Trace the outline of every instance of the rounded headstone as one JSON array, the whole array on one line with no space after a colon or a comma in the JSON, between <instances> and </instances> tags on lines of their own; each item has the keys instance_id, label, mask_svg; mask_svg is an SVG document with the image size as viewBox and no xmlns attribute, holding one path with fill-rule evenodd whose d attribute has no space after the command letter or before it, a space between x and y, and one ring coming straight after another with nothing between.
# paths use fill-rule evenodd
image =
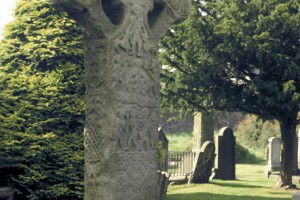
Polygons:
<instances>
[{"instance_id":1,"label":"rounded headstone","mask_svg":"<svg viewBox=\"0 0 300 200\"><path fill-rule=\"evenodd\" d=\"M268 139L268 142L271 143L275 141L277 142L278 140L280 143L280 138L274 137L272 137Z\"/></svg>"},{"instance_id":2,"label":"rounded headstone","mask_svg":"<svg viewBox=\"0 0 300 200\"><path fill-rule=\"evenodd\" d=\"M235 137L234 137L232 129L227 127L223 127L219 132L218 141L218 151L217 162L216 164L217 168L216 179L227 180L234 180L235 178Z\"/></svg>"},{"instance_id":3,"label":"rounded headstone","mask_svg":"<svg viewBox=\"0 0 300 200\"><path fill-rule=\"evenodd\" d=\"M233 137L233 132L231 128L227 127L222 127L224 128L220 129L219 134L219 136L224 136Z\"/></svg>"}]
</instances>

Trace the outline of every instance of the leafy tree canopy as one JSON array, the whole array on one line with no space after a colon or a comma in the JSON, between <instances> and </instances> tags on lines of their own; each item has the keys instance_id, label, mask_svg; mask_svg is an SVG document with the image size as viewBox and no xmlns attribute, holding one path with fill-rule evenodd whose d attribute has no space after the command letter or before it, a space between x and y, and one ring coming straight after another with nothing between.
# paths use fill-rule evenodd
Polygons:
<instances>
[{"instance_id":1,"label":"leafy tree canopy","mask_svg":"<svg viewBox=\"0 0 300 200\"><path fill-rule=\"evenodd\" d=\"M248 1L230 0L204 1L196 0L194 4L194 9L189 19L183 24L174 27L161 43L162 47L161 56L165 66L162 75L162 92L164 105L171 105L175 108L195 111L208 110L214 108L220 110L237 110L260 115L269 118L277 118L283 114L294 113L299 110L300 96L300 43L299 39L300 31L300 23L299 2L295 0L282 0L270 1L256 0Z\"/></svg>"},{"instance_id":2,"label":"leafy tree canopy","mask_svg":"<svg viewBox=\"0 0 300 200\"><path fill-rule=\"evenodd\" d=\"M296 0L274 0L270 1L260 0L195 0L193 11L189 19L183 24L173 27L161 44L161 57L164 65L162 72L162 86L163 106L184 112L207 111L214 109L232 111L241 111L254 114L266 119L277 119L280 123L282 146L283 150L281 159L282 165L281 178L278 183L278 187L285 186L292 187L293 148L296 135L296 128L297 114L299 110L300 98L300 2Z\"/></svg>"}]
</instances>

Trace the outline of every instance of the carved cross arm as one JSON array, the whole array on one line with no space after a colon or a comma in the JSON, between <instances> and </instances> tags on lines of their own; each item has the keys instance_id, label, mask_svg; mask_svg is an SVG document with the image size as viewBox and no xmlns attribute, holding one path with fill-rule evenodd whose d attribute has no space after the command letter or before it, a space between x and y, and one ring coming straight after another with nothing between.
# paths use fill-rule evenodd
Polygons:
<instances>
[{"instance_id":1,"label":"carved cross arm","mask_svg":"<svg viewBox=\"0 0 300 200\"><path fill-rule=\"evenodd\" d=\"M149 18L150 26L152 30L153 36L154 39L158 40L162 37L164 36L164 35L172 24L181 22L187 18L190 12L190 9L192 4L192 0L154 0L154 9L151 14L150 12Z\"/></svg>"},{"instance_id":2,"label":"carved cross arm","mask_svg":"<svg viewBox=\"0 0 300 200\"><path fill-rule=\"evenodd\" d=\"M92 38L106 37L106 35L110 35L116 28L114 24L108 19L104 9L102 1L96 0L50 0L50 3L55 7L59 9L68 12L69 16L79 23L82 28L85 35ZM118 0L111 0L111 2L118 2Z\"/></svg>"},{"instance_id":3,"label":"carved cross arm","mask_svg":"<svg viewBox=\"0 0 300 200\"><path fill-rule=\"evenodd\" d=\"M174 22L180 22L186 19L188 16L190 12L191 4L191 0L153 0L159 2L163 2L163 5L164 3L167 10L168 14L172 16L174 20Z\"/></svg>"}]
</instances>

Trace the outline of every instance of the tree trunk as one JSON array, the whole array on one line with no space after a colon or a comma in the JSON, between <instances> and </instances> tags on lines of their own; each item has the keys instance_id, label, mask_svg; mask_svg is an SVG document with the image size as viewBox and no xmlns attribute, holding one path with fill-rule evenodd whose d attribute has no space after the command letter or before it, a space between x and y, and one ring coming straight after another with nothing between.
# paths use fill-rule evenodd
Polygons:
<instances>
[{"instance_id":1,"label":"tree trunk","mask_svg":"<svg viewBox=\"0 0 300 200\"><path fill-rule=\"evenodd\" d=\"M281 137L282 141L281 152L281 170L280 177L277 183L276 187L278 188L280 187L293 188L294 186L292 183L293 165L294 143L293 139L294 140L296 132L296 125L297 113L293 113L293 115L287 116L282 116L280 119Z\"/></svg>"}]
</instances>

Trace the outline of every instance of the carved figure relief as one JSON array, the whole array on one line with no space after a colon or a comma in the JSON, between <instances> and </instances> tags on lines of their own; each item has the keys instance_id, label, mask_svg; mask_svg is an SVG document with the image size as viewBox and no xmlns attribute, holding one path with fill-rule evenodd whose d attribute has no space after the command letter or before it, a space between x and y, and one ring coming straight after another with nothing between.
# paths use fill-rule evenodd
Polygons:
<instances>
[{"instance_id":1,"label":"carved figure relief","mask_svg":"<svg viewBox=\"0 0 300 200\"><path fill-rule=\"evenodd\" d=\"M134 55L140 57L142 56L144 52L149 50L149 35L148 37L147 32L144 27L144 26L141 25L143 22L142 18L139 18L139 15L133 11L134 15L131 15L129 24L133 24L132 25L127 27L125 31L126 34L121 38L119 43L119 47L131 55Z\"/></svg>"},{"instance_id":2,"label":"carved figure relief","mask_svg":"<svg viewBox=\"0 0 300 200\"><path fill-rule=\"evenodd\" d=\"M157 187L159 179L157 172L158 166L158 159L157 144L158 136L157 132L159 115L159 71L160 65L157 59L158 41L165 33L171 24L186 17L189 9L188 0L49 0L56 6L68 12L82 27L85 37L86 55L85 59L86 77L86 104L85 115L86 119L85 130L85 200L104 200L158 200L160 191Z\"/></svg>"},{"instance_id":3,"label":"carved figure relief","mask_svg":"<svg viewBox=\"0 0 300 200\"><path fill-rule=\"evenodd\" d=\"M115 122L114 130L114 134L116 138L117 143L116 145L116 149L124 151L132 150L133 151L152 151L156 149L156 143L157 137L153 133L151 128L156 122L154 117L158 117L158 113L154 113L150 108L142 108L134 105L130 106L124 106L120 105L117 110L118 110Z\"/></svg>"}]
</instances>

